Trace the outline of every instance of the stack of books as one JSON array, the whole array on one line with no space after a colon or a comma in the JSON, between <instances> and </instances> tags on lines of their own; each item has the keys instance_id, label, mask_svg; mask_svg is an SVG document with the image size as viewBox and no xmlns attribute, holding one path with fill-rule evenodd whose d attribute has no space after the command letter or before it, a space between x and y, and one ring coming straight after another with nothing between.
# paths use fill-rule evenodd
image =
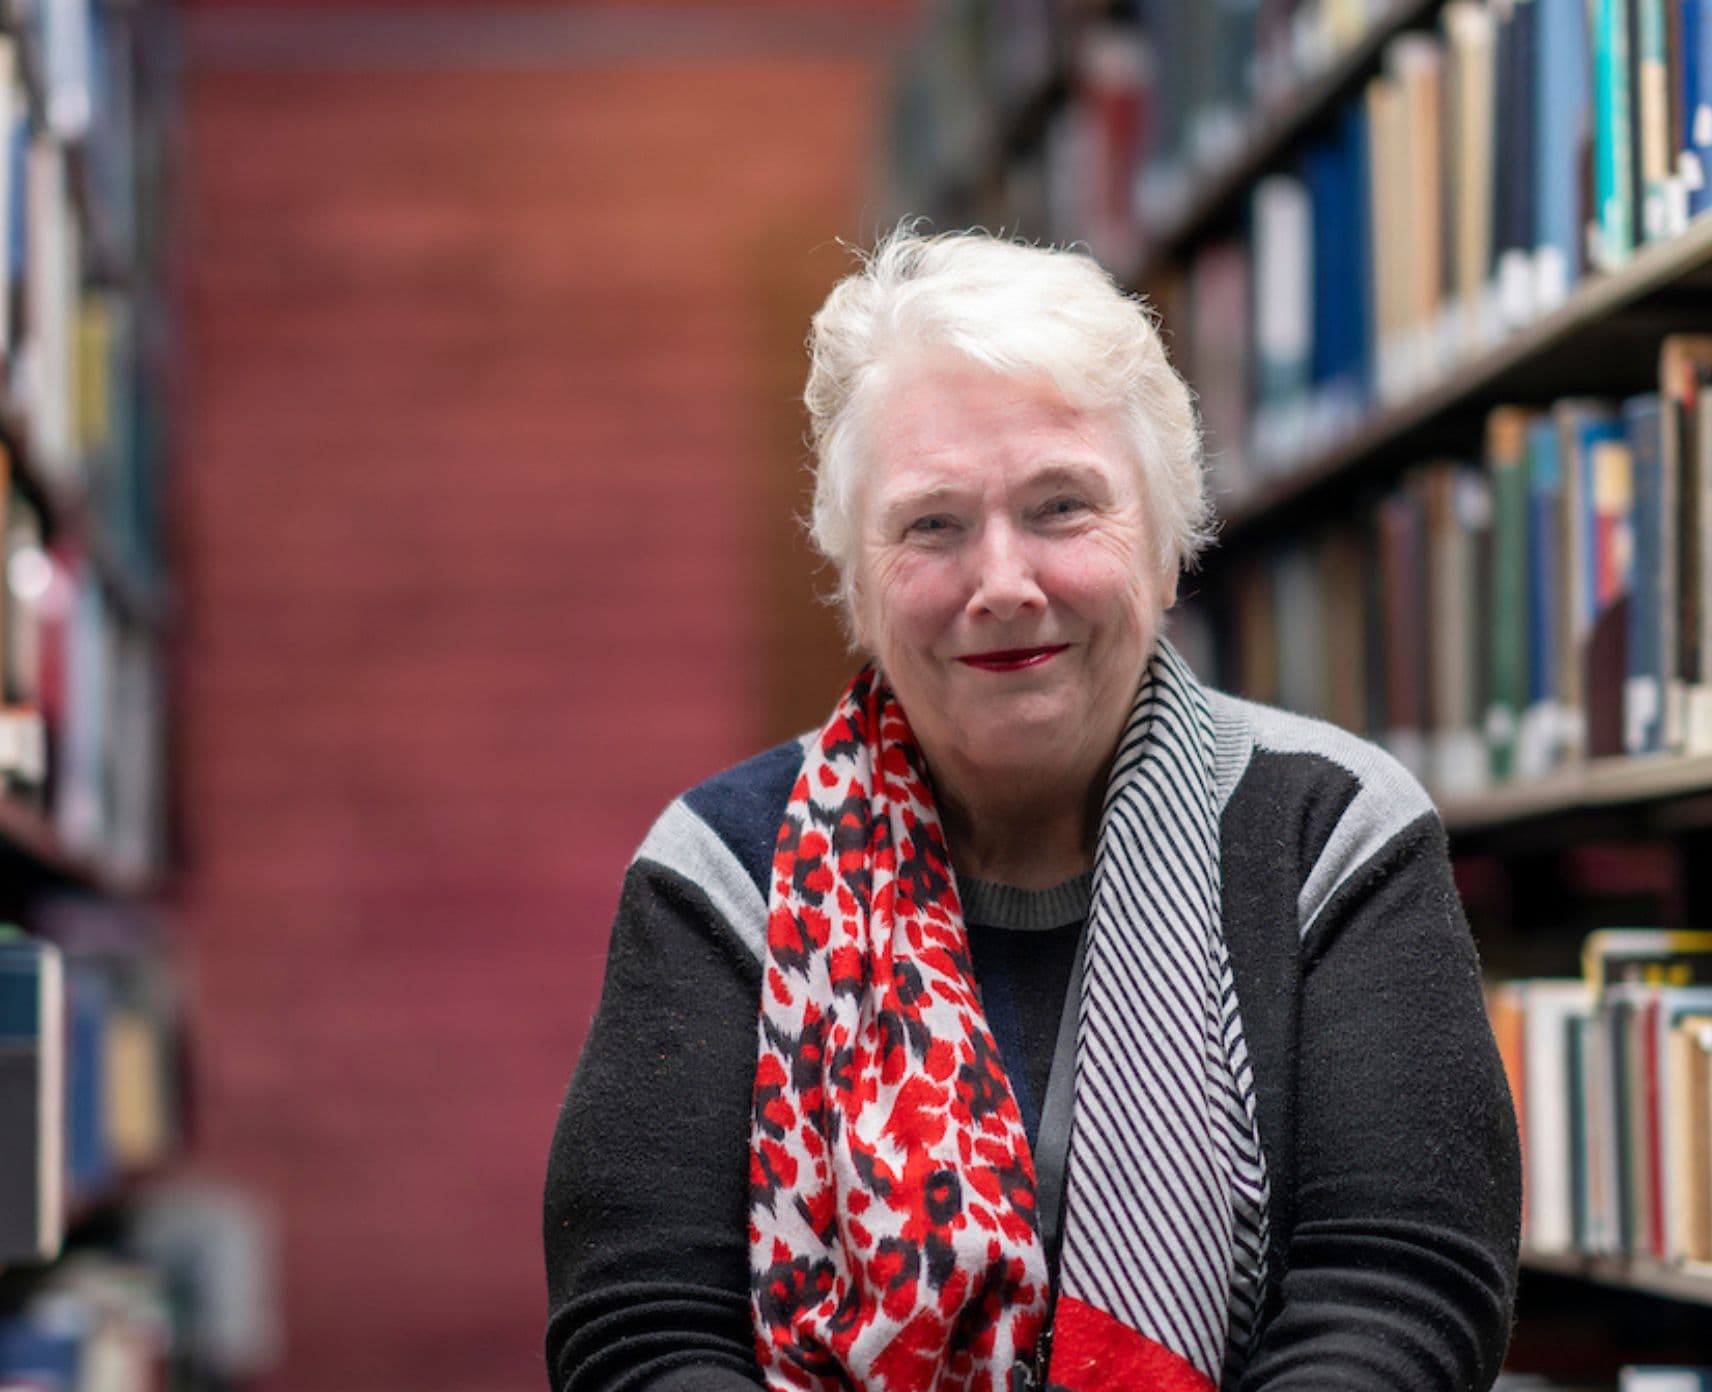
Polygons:
<instances>
[{"instance_id":1,"label":"stack of books","mask_svg":"<svg viewBox=\"0 0 1712 1392\"><path fill-rule=\"evenodd\" d=\"M1524 1249L1540 1256L1573 1254L1648 1262L1712 1281L1712 933L1628 929L1597 931L1586 940L1581 978L1510 981L1489 988L1489 1009L1514 1096L1524 1143Z\"/></svg>"}]
</instances>

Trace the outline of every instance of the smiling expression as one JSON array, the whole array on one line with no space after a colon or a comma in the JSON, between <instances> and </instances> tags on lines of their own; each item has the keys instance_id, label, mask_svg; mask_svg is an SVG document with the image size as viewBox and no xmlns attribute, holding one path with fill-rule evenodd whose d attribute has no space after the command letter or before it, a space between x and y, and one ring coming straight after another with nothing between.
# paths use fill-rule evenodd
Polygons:
<instances>
[{"instance_id":1,"label":"smiling expression","mask_svg":"<svg viewBox=\"0 0 1712 1392\"><path fill-rule=\"evenodd\" d=\"M1102 777L1124 725L1164 610L1175 598L1175 569L1159 564L1138 475L1109 416L1070 407L1050 383L941 362L884 385L872 415L868 472L857 499L859 547L855 562L854 613L857 639L877 660L899 698L931 767L961 781L999 778L1091 784Z\"/></svg>"}]
</instances>

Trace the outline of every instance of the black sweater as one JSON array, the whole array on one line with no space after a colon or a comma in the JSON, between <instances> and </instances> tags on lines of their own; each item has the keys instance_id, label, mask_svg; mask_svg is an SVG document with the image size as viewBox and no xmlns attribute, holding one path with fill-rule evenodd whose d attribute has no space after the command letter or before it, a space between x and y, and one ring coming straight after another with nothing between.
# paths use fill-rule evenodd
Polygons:
<instances>
[{"instance_id":1,"label":"black sweater","mask_svg":"<svg viewBox=\"0 0 1712 1392\"><path fill-rule=\"evenodd\" d=\"M1520 1162L1508 1091L1482 1008L1475 954L1450 877L1442 829L1420 787L1384 753L1331 727L1209 692L1216 726L1224 926L1255 1078L1257 1117L1271 1182L1270 1292L1259 1347L1242 1381L1243 1392L1442 1392L1490 1387L1507 1341L1519 1226ZM697 786L663 813L627 873L609 951L602 1001L565 1100L548 1165L544 1225L550 1311L545 1349L553 1388L721 1392L758 1386L749 1313L746 1235L749 1124L768 874L774 837L802 754L793 742ZM1029 1028L1022 1039L1029 1052L1052 1046Z\"/></svg>"}]
</instances>

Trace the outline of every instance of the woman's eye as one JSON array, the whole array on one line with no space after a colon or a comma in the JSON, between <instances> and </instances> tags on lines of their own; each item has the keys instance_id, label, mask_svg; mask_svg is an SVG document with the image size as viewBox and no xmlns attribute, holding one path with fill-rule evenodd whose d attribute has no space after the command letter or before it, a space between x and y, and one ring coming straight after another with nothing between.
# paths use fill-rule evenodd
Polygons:
<instances>
[{"instance_id":1,"label":"woman's eye","mask_svg":"<svg viewBox=\"0 0 1712 1392\"><path fill-rule=\"evenodd\" d=\"M1043 515L1049 518L1059 518L1077 515L1087 509L1087 503L1082 498L1067 496L1050 500L1041 510Z\"/></svg>"},{"instance_id":2,"label":"woman's eye","mask_svg":"<svg viewBox=\"0 0 1712 1392\"><path fill-rule=\"evenodd\" d=\"M955 527L955 519L945 515L929 515L917 519L911 522L907 529L910 533L930 535L936 535L946 533Z\"/></svg>"}]
</instances>

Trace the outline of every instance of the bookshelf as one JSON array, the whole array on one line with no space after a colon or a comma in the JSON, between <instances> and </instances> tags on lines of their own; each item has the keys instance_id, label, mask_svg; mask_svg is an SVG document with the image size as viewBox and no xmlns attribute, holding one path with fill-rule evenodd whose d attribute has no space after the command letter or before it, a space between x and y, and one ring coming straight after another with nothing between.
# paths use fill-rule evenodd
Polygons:
<instances>
[{"instance_id":1,"label":"bookshelf","mask_svg":"<svg viewBox=\"0 0 1712 1392\"><path fill-rule=\"evenodd\" d=\"M1712 145L1712 28L1712 6L1677 0L1552 5L1546 0L1389 0L1226 7L1135 0L1061 6L1054 82L1020 138L945 201L898 206L1059 243L1080 241L1159 310L1172 354L1201 397L1221 530L1172 637L1218 685L1344 723L1390 746L1434 791L1456 856L1493 893L1470 910L1488 958L1573 973L1583 931L1627 922L1637 903L1671 902L1689 926L1712 928L1712 732L1689 715L1712 671L1712 430L1700 437L1700 398L1661 395L1661 351L1712 334ZM1631 1257L1524 1251L1524 1284L1624 1299L1625 1362L1684 1346L1630 1318L1630 1304L1712 1305L1712 1260L1688 1266L1637 1250ZM1576 907L1588 920L1547 922L1573 899L1571 859L1656 851L1672 865L1670 893L1649 899L1631 886ZM1498 441L1520 436L1527 479L1550 475L1540 441L1554 440L1560 490L1500 498ZM1431 510L1466 484L1478 502L1454 547ZM1063 169L1091 184L1131 190L1121 211L1067 182ZM1242 48L1247 64L1208 60L1209 36ZM1587 26L1622 20L1624 43L1600 42ZM1089 60L1116 32L1128 62ZM1269 305L1300 298L1299 319L1280 326ZM1712 1364L1711 1326L1690 1341L1697 1361ZM1527 536L1527 560L1513 568L1504 537ZM1404 188L1388 172L1419 167L1435 172ZM1556 580L1575 602L1545 602ZM1267 283L1268 263L1297 279Z\"/></svg>"},{"instance_id":2,"label":"bookshelf","mask_svg":"<svg viewBox=\"0 0 1712 1392\"><path fill-rule=\"evenodd\" d=\"M1635 391L1646 383L1658 342L1670 331L1707 323L1712 313L1712 222L1702 219L1676 238L1642 249L1625 270L1588 280L1572 291L1566 302L1506 336L1503 341L1420 391L1370 412L1338 442L1280 465L1275 476L1221 509L1221 542L1229 548L1290 519L1297 505L1407 458L1421 457L1460 432L1466 444L1468 412L1509 400L1537 400L1549 387L1571 396L1602 386L1606 393Z\"/></svg>"},{"instance_id":3,"label":"bookshelf","mask_svg":"<svg viewBox=\"0 0 1712 1392\"><path fill-rule=\"evenodd\" d=\"M169 442L160 413L169 384L163 175L171 156L173 75L169 10L148 0L5 0L0 5L0 446L0 924L0 1377L0 1383L67 1389L97 1376L116 1392L192 1383L169 1294L185 1273L165 1270L132 1241L132 1216L152 1205L190 1137L185 1013L179 955L163 901L170 870L168 671L174 617L160 509Z\"/></svg>"}]
</instances>

